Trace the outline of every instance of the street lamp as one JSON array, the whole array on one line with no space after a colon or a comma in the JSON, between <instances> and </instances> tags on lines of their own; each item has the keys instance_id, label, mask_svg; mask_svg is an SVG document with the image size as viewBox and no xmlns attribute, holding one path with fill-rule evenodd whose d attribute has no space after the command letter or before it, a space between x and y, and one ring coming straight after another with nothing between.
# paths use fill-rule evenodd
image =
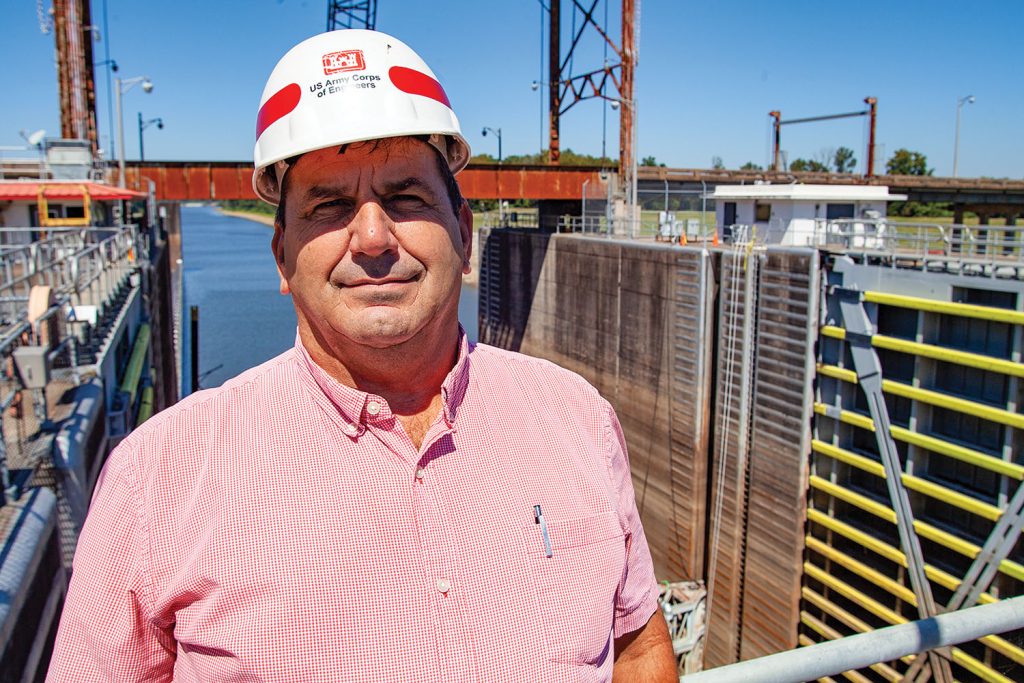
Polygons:
<instances>
[{"instance_id":1,"label":"street lamp","mask_svg":"<svg viewBox=\"0 0 1024 683\"><path fill-rule=\"evenodd\" d=\"M638 121L637 110L638 100L635 96L630 100L607 97L613 110L617 110L621 106L625 106L630 110L632 122L631 130L632 136L630 167L630 195L628 199L630 214L630 232L632 237L633 227L633 221L639 217L632 214L638 214L638 160L637 139Z\"/></svg>"},{"instance_id":2,"label":"street lamp","mask_svg":"<svg viewBox=\"0 0 1024 683\"><path fill-rule=\"evenodd\" d=\"M486 137L488 132L489 131L498 138L498 161L499 167L502 163L502 136L500 128L496 129L484 126L482 130L482 136ZM504 224L503 202L499 195L498 199L499 217L499 224ZM500 190L498 194L501 195Z\"/></svg>"},{"instance_id":3,"label":"street lamp","mask_svg":"<svg viewBox=\"0 0 1024 683\"><path fill-rule=\"evenodd\" d=\"M498 160L499 166L502 162L502 137L501 128L495 129L485 126L482 130L482 136L486 137L488 132L490 132L497 137L498 143Z\"/></svg>"},{"instance_id":4,"label":"street lamp","mask_svg":"<svg viewBox=\"0 0 1024 683\"><path fill-rule=\"evenodd\" d=\"M107 141L106 145L103 145L101 151L105 150L103 155L108 156L114 145L113 138L114 131L113 118L113 110L111 77L111 73L117 73L119 68L115 60L109 58L102 61L94 63L94 68L100 67L104 67L106 82L106 86L105 91L107 103L106 113L108 120L108 127L106 133ZM105 48L109 53L109 48Z\"/></svg>"},{"instance_id":5,"label":"street lamp","mask_svg":"<svg viewBox=\"0 0 1024 683\"><path fill-rule=\"evenodd\" d=\"M122 98L124 94L137 84L141 84L144 92L149 93L153 90L153 83L145 76L123 79L115 78L116 88L116 96L118 127L119 165L119 187L126 187L125 166L124 130L123 119Z\"/></svg>"},{"instance_id":6,"label":"street lamp","mask_svg":"<svg viewBox=\"0 0 1024 683\"><path fill-rule=\"evenodd\" d=\"M958 98L957 103L957 110L954 151L953 170L953 177L957 178L958 155L960 128L961 110L964 104L973 104L976 98L972 95Z\"/></svg>"},{"instance_id":7,"label":"street lamp","mask_svg":"<svg viewBox=\"0 0 1024 683\"><path fill-rule=\"evenodd\" d=\"M156 124L158 129L163 129L164 125L162 118L158 117L144 121L141 112L138 112L138 130L139 134L140 162L144 160L144 146L143 131L151 125Z\"/></svg>"}]
</instances>

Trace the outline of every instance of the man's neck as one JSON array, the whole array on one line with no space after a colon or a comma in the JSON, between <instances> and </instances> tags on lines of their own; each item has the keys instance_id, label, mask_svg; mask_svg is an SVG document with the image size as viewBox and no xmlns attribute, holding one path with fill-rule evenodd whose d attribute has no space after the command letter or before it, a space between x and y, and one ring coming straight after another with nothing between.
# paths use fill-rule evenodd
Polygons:
<instances>
[{"instance_id":1,"label":"man's neck","mask_svg":"<svg viewBox=\"0 0 1024 683\"><path fill-rule=\"evenodd\" d=\"M425 341L421 339L382 349L324 339L306 326L300 324L300 338L312 360L340 383L364 392L378 395L386 400L392 412L401 419L405 416L421 416L428 411L436 413L432 405L440 395L441 386L457 360L459 339L457 321L450 332L430 335L435 338Z\"/></svg>"}]
</instances>

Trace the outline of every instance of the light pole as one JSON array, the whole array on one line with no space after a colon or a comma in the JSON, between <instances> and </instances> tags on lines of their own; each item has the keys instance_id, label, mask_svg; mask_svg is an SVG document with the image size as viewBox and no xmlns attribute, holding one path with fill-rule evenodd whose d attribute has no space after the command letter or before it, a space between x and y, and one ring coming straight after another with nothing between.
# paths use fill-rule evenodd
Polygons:
<instances>
[{"instance_id":1,"label":"light pole","mask_svg":"<svg viewBox=\"0 0 1024 683\"><path fill-rule=\"evenodd\" d=\"M103 61L94 63L94 67L105 67L106 85L106 90L108 129L106 132L107 140L107 145L102 147L104 154L104 158L112 158L111 154L113 150L114 143L113 139L114 131L113 118L114 114L112 98L111 73L117 73L119 68L115 60L107 58ZM104 48L109 54L109 46Z\"/></svg>"},{"instance_id":2,"label":"light pole","mask_svg":"<svg viewBox=\"0 0 1024 683\"><path fill-rule=\"evenodd\" d=\"M638 202L638 163L637 140L638 120L637 111L638 99L634 96L630 101L618 98L610 98L612 109L618 109L619 104L630 109L632 123L631 138L632 136L631 153L629 163L629 195L627 200L630 217L630 236L633 236L633 222L639 219Z\"/></svg>"},{"instance_id":3,"label":"light pole","mask_svg":"<svg viewBox=\"0 0 1024 683\"><path fill-rule=\"evenodd\" d=\"M539 162L543 163L543 152L545 148L544 143L544 101L543 92L539 92L541 86L547 87L548 83L538 80L531 81L531 89L539 94L539 143L538 152L540 156Z\"/></svg>"},{"instance_id":4,"label":"light pole","mask_svg":"<svg viewBox=\"0 0 1024 683\"><path fill-rule=\"evenodd\" d=\"M136 85L141 83L144 92L148 93L153 90L153 85L148 77L142 76L123 80L119 78L115 78L116 90L116 98L118 126L119 187L126 187L125 168L125 159L123 115L122 100L123 94Z\"/></svg>"},{"instance_id":5,"label":"light pole","mask_svg":"<svg viewBox=\"0 0 1024 683\"><path fill-rule=\"evenodd\" d=\"M143 131L151 125L156 124L158 129L163 129L164 125L161 117L158 117L144 121L141 112L138 112L138 130L139 136L140 162L144 160L144 142Z\"/></svg>"},{"instance_id":6,"label":"light pole","mask_svg":"<svg viewBox=\"0 0 1024 683\"><path fill-rule=\"evenodd\" d=\"M957 111L954 149L953 172L953 177L957 178L959 140L960 132L961 111L964 104L973 104L976 98L972 95L958 98L957 103Z\"/></svg>"},{"instance_id":7,"label":"light pole","mask_svg":"<svg viewBox=\"0 0 1024 683\"><path fill-rule=\"evenodd\" d=\"M499 167L502 163L502 137L501 128L496 129L484 126L482 130L482 136L486 137L488 132L490 132L497 137L498 143L498 161ZM499 213L499 223L503 225L504 221L503 205L502 200L499 195L498 203ZM499 183L500 181L500 173L499 175ZM498 194L501 194L499 190Z\"/></svg>"},{"instance_id":8,"label":"light pole","mask_svg":"<svg viewBox=\"0 0 1024 683\"><path fill-rule=\"evenodd\" d=\"M502 133L500 128L496 129L484 126L482 132L482 136L486 137L488 132L489 132L496 136L498 141L498 160L499 166L502 162Z\"/></svg>"}]
</instances>

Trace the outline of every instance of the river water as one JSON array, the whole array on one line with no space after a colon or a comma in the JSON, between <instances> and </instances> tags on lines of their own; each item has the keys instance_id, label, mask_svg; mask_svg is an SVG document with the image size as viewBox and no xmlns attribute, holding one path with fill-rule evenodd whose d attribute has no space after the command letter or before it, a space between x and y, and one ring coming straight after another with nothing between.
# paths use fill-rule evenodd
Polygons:
<instances>
[{"instance_id":1,"label":"river water","mask_svg":"<svg viewBox=\"0 0 1024 683\"><path fill-rule=\"evenodd\" d=\"M200 308L199 353L199 376L202 389L218 386L231 377L284 351L294 344L296 320L290 297L282 296L278 291L278 275L270 248L271 228L258 222L223 215L213 206L183 206L181 210L183 281L182 395L190 394L189 322L188 312L193 304ZM478 290L473 287L463 286L459 310L460 319L471 341L477 341Z\"/></svg>"}]
</instances>

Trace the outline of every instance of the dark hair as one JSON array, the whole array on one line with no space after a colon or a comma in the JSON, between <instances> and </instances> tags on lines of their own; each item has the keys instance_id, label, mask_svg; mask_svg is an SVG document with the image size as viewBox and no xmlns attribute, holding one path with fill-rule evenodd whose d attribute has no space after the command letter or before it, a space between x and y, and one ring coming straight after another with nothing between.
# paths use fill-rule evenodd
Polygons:
<instances>
[{"instance_id":1,"label":"dark hair","mask_svg":"<svg viewBox=\"0 0 1024 683\"><path fill-rule=\"evenodd\" d=\"M459 185L446 160L439 151L431 145L435 153L435 158L438 172L442 179L454 214L457 219L464 200ZM275 224L283 231L285 224L285 205L289 174L286 173L280 188L279 201L275 215ZM384 145L391 145L396 138L384 138L371 141L373 145L370 151L374 151ZM286 160L289 167L298 161L299 155ZM429 135L410 136L424 142L428 141ZM339 146L339 153L344 151L348 145ZM452 144L452 139L445 137L446 145ZM272 165L268 171L273 170Z\"/></svg>"}]
</instances>

